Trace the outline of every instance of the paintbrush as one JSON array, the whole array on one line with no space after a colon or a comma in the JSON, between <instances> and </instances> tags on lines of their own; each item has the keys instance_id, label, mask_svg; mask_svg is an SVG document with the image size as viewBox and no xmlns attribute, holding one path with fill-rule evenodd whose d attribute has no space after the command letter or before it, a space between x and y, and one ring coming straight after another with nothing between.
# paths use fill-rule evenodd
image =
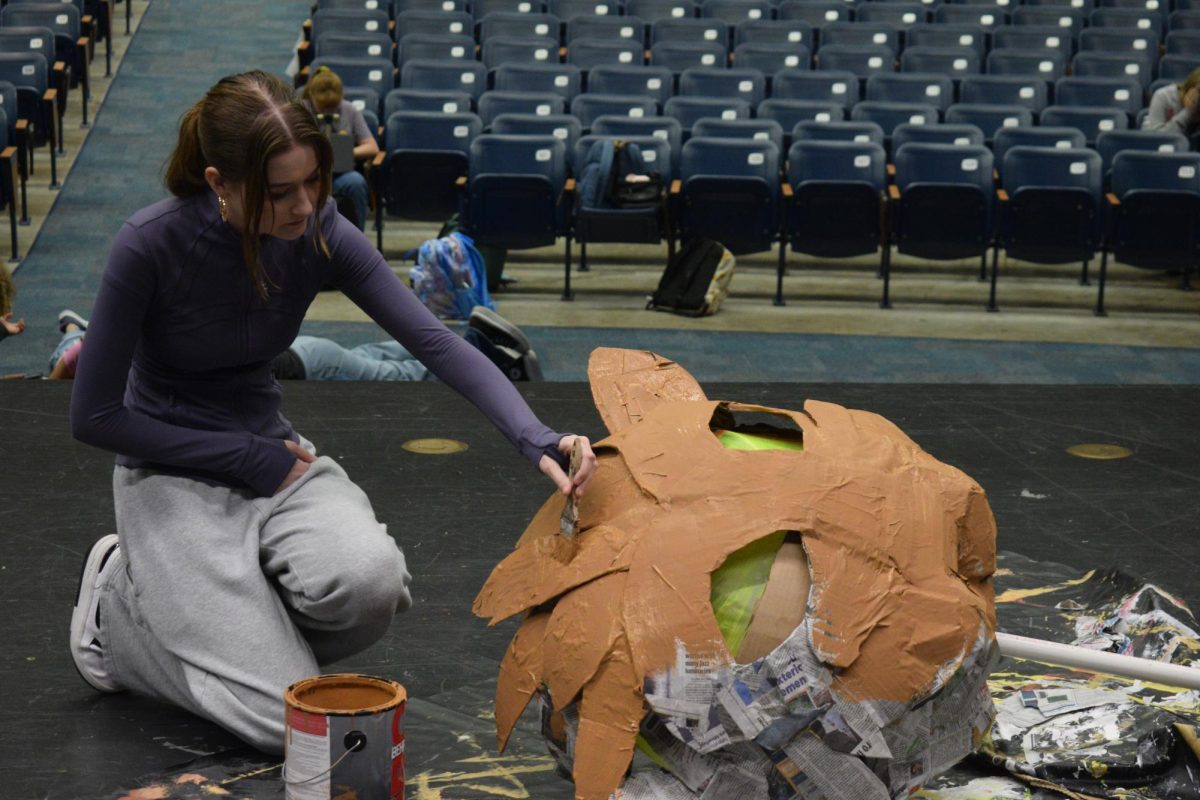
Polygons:
<instances>
[{"instance_id":1,"label":"paintbrush","mask_svg":"<svg viewBox=\"0 0 1200 800\"><path fill-rule=\"evenodd\" d=\"M579 518L579 514L574 491L568 495L560 520L560 531L565 538L572 539L576 534ZM574 478L581 466L583 455L581 442L577 439L576 440L569 463L569 477L573 483Z\"/></svg>"}]
</instances>

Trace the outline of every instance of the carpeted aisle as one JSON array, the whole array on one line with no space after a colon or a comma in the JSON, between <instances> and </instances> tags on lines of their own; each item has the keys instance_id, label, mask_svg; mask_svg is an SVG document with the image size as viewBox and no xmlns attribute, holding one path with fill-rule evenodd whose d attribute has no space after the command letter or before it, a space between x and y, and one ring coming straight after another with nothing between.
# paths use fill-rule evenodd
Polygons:
<instances>
[{"instance_id":1,"label":"carpeted aisle","mask_svg":"<svg viewBox=\"0 0 1200 800\"><path fill-rule=\"evenodd\" d=\"M153 0L147 9L81 153L35 243L14 277L18 290L15 314L26 318L27 332L0 344L0 372L47 372L46 361L58 339L57 312L66 306L88 315L112 238L129 214L165 195L161 179L163 166L175 143L178 117L223 75L256 67L282 74L311 5L307 0L273 0L253 3L242 0Z\"/></svg>"}]
</instances>

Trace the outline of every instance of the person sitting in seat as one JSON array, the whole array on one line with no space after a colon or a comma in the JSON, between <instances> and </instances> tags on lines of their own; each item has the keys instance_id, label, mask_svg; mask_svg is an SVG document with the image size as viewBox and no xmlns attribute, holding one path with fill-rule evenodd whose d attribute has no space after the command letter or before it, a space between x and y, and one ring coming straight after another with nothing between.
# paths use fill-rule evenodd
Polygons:
<instances>
[{"instance_id":1,"label":"person sitting in seat","mask_svg":"<svg viewBox=\"0 0 1200 800\"><path fill-rule=\"evenodd\" d=\"M1190 73L1182 82L1165 86L1157 90L1152 96L1148 113L1142 125L1142 129L1171 132L1178 132L1192 139L1193 150L1196 146L1196 137L1200 130L1200 67Z\"/></svg>"},{"instance_id":2,"label":"person sitting in seat","mask_svg":"<svg viewBox=\"0 0 1200 800\"><path fill-rule=\"evenodd\" d=\"M327 67L321 66L307 83L302 96L303 104L316 115L321 128L329 135L350 135L353 139L353 157L356 162L370 161L379 151L379 147L362 113L343 97L343 84L338 75ZM333 173L333 195L349 199L353 205L356 217L354 221L360 230L364 230L368 212L368 184L363 174L355 169Z\"/></svg>"}]
</instances>

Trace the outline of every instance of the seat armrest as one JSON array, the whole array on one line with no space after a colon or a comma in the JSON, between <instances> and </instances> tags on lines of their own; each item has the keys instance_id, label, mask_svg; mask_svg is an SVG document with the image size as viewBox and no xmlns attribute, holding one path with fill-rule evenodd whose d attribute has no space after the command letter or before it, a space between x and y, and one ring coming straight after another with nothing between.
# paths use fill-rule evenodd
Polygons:
<instances>
[{"instance_id":1,"label":"seat armrest","mask_svg":"<svg viewBox=\"0 0 1200 800\"><path fill-rule=\"evenodd\" d=\"M794 195L794 191L792 186L786 182L781 183L781 188L782 196L786 199L791 199Z\"/></svg>"},{"instance_id":2,"label":"seat armrest","mask_svg":"<svg viewBox=\"0 0 1200 800\"><path fill-rule=\"evenodd\" d=\"M889 179L894 179L896 175L896 168L894 163L888 163L886 166L886 173Z\"/></svg>"},{"instance_id":3,"label":"seat armrest","mask_svg":"<svg viewBox=\"0 0 1200 800\"><path fill-rule=\"evenodd\" d=\"M676 195L680 194L682 185L681 179L675 179L671 181L670 190L670 195Z\"/></svg>"},{"instance_id":4,"label":"seat armrest","mask_svg":"<svg viewBox=\"0 0 1200 800\"><path fill-rule=\"evenodd\" d=\"M1009 202L1009 197L1005 189L1000 188L996 190L998 202L1005 203Z\"/></svg>"},{"instance_id":5,"label":"seat armrest","mask_svg":"<svg viewBox=\"0 0 1200 800\"><path fill-rule=\"evenodd\" d=\"M467 185L468 180L466 176L459 176L455 181L455 186L461 189L465 189Z\"/></svg>"},{"instance_id":6,"label":"seat armrest","mask_svg":"<svg viewBox=\"0 0 1200 800\"><path fill-rule=\"evenodd\" d=\"M1108 202L1112 207L1116 207L1120 205L1120 201L1114 193L1110 192L1105 195Z\"/></svg>"},{"instance_id":7,"label":"seat armrest","mask_svg":"<svg viewBox=\"0 0 1200 800\"><path fill-rule=\"evenodd\" d=\"M890 184L888 187L888 194L889 198L893 201L898 201L901 197L901 193L899 187L894 184Z\"/></svg>"},{"instance_id":8,"label":"seat armrest","mask_svg":"<svg viewBox=\"0 0 1200 800\"><path fill-rule=\"evenodd\" d=\"M569 178L565 181L563 189L564 193L574 193L576 189L576 182L574 178Z\"/></svg>"}]
</instances>

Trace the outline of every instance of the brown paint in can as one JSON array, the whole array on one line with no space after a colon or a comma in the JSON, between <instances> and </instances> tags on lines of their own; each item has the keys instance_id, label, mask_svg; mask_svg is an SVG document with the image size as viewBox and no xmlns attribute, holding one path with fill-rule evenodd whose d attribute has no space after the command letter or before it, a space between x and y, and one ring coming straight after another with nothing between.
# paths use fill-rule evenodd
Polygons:
<instances>
[{"instance_id":1,"label":"brown paint in can","mask_svg":"<svg viewBox=\"0 0 1200 800\"><path fill-rule=\"evenodd\" d=\"M359 674L333 674L303 679L291 685L284 694L286 719L284 775L287 800L322 800L349 795L361 800L402 800L404 796L404 737L402 721L407 696L404 688L396 682Z\"/></svg>"}]
</instances>

